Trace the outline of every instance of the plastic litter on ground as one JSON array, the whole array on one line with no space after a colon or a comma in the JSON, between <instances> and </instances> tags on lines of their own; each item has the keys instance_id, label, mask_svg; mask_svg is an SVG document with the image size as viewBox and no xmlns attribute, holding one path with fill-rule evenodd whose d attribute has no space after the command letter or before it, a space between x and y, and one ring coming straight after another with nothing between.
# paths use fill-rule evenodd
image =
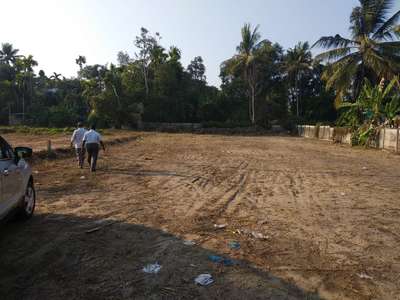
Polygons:
<instances>
[{"instance_id":1,"label":"plastic litter on ground","mask_svg":"<svg viewBox=\"0 0 400 300\"><path fill-rule=\"evenodd\" d=\"M214 280L210 274L202 274L195 278L195 283L202 286L207 286L213 283L214 281Z\"/></svg>"},{"instance_id":2,"label":"plastic litter on ground","mask_svg":"<svg viewBox=\"0 0 400 300\"><path fill-rule=\"evenodd\" d=\"M143 272L150 274L155 274L159 273L160 269L161 271L162 266L157 263L153 264L149 264L144 267L143 268Z\"/></svg>"}]
</instances>

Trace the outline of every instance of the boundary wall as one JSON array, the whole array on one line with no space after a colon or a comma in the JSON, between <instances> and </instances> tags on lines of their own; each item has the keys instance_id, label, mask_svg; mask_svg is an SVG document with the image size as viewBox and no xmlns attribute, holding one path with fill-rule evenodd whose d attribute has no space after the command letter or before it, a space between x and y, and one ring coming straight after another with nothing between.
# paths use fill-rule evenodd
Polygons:
<instances>
[{"instance_id":1,"label":"boundary wall","mask_svg":"<svg viewBox=\"0 0 400 300\"><path fill-rule=\"evenodd\" d=\"M312 138L346 144L351 144L351 133L349 129L344 127L317 126L306 125L297 125L298 132L298 136L306 138ZM383 149L398 153L400 153L400 128L395 129L391 128L385 128L380 130L379 136L375 144L370 146L372 146L379 149Z\"/></svg>"}]
</instances>

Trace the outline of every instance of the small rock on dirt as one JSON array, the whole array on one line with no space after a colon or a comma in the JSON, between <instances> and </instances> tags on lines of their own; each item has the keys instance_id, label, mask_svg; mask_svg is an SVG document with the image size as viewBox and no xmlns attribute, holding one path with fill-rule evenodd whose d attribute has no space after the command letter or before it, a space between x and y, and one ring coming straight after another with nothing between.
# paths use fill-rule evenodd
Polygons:
<instances>
[{"instance_id":1,"label":"small rock on dirt","mask_svg":"<svg viewBox=\"0 0 400 300\"><path fill-rule=\"evenodd\" d=\"M252 236L257 239L264 240L270 239L269 238L269 236L265 236L264 234L255 232L252 232Z\"/></svg>"},{"instance_id":2,"label":"small rock on dirt","mask_svg":"<svg viewBox=\"0 0 400 300\"><path fill-rule=\"evenodd\" d=\"M217 229L223 229L227 227L227 224L214 224L214 228Z\"/></svg>"},{"instance_id":3,"label":"small rock on dirt","mask_svg":"<svg viewBox=\"0 0 400 300\"><path fill-rule=\"evenodd\" d=\"M193 246L197 244L195 242L190 240L187 240L182 243L187 246Z\"/></svg>"},{"instance_id":4,"label":"small rock on dirt","mask_svg":"<svg viewBox=\"0 0 400 300\"><path fill-rule=\"evenodd\" d=\"M368 279L373 280L373 277L370 276L364 273L360 273L362 274L357 274L360 279Z\"/></svg>"}]
</instances>

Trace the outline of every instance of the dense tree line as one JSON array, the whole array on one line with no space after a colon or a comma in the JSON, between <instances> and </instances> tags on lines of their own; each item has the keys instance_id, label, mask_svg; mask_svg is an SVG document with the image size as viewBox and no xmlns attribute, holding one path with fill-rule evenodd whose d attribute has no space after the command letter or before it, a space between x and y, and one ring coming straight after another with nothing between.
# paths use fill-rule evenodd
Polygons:
<instances>
[{"instance_id":1,"label":"dense tree line","mask_svg":"<svg viewBox=\"0 0 400 300\"><path fill-rule=\"evenodd\" d=\"M211 126L246 126L253 124L268 126L275 122L290 126L295 117L309 121L333 121L336 116L332 104L333 94L325 92L321 76L322 65L314 66L308 44L301 44L285 52L281 46L266 40L260 41L258 30L251 32L250 25L245 25L242 31L243 40L239 45L237 54L221 64L221 89L207 84L203 59L199 56L194 58L186 68L181 64L181 51L176 47L165 48L160 44L161 36L157 33L153 35L143 27L134 42L137 51L132 58L124 51L118 52L118 65L86 65L86 57L80 56L76 59L77 69L77 78L66 78L57 73L46 75L42 70L35 74L34 69L38 64L31 55L27 56L20 55L20 51L8 43L2 44L0 68L0 106L1 124L7 124L9 112L15 114L27 124L42 126L70 126L79 121L95 122L100 126L108 127L135 126L141 121L156 122L200 122L207 123Z\"/></svg>"},{"instance_id":2,"label":"dense tree line","mask_svg":"<svg viewBox=\"0 0 400 300\"><path fill-rule=\"evenodd\" d=\"M80 120L95 122L102 126L135 126L139 120L158 122L202 122L208 114L207 105L220 95L217 88L206 85L205 68L202 57L195 57L187 68L182 67L180 49L171 46L168 51L159 44L159 33L153 36L144 28L134 42L138 50L133 59L123 52L118 53L118 65L86 65L86 58L80 55L75 62L79 66L77 78L66 78L56 72L49 77L42 71L35 75L33 68L37 63L32 56L24 57L9 43L2 44L0 71L1 92L0 96L1 112L1 123L7 123L9 112L16 113L28 124L44 126L69 126Z\"/></svg>"},{"instance_id":3,"label":"dense tree line","mask_svg":"<svg viewBox=\"0 0 400 300\"><path fill-rule=\"evenodd\" d=\"M223 84L218 88L208 85L205 74L206 68L202 58L196 56L187 67L182 66L180 49L174 46L166 48L161 45L161 37L159 33L152 34L143 27L134 41L136 52L132 57L126 52L118 52L118 65L87 65L84 55L76 58L77 76L73 78L66 78L56 72L48 76L42 71L35 73L34 69L38 64L32 55L24 56L9 43L3 43L0 52L0 124L7 124L9 114L18 116L26 124L45 126L69 126L79 121L95 122L100 126L109 127L136 126L140 121L157 122L200 122L215 126L244 126L255 125L268 127L274 124L281 124L288 128L298 123L336 122L339 113L342 117L338 120L345 125L348 118L348 103L356 103L366 81L372 86L393 79L400 69L400 12L388 17L388 12L393 5L392 0L360 0L360 5L354 9L351 15L350 38L345 38L339 35L323 37L313 45L329 49L313 59L309 43L301 42L285 51L281 45L262 38L258 27L252 28L251 24L244 24L235 54L221 63L220 77ZM396 114L396 108L390 114Z\"/></svg>"},{"instance_id":4,"label":"dense tree line","mask_svg":"<svg viewBox=\"0 0 400 300\"><path fill-rule=\"evenodd\" d=\"M135 126L141 121L158 122L202 122L217 126L247 126L253 124L268 126L274 122L287 124L296 117L312 121L332 121L336 118L332 104L333 94L325 92L321 76L322 65L313 68L310 50L308 44L300 44L286 53L280 45L264 40L257 45L246 45L247 41L242 42L237 55L221 64L221 85L220 89L207 84L203 59L199 56L194 58L186 68L181 64L181 51L172 45L168 50L161 46L159 33L152 35L143 27L134 41L137 51L133 57L122 51L118 53L118 65L86 65L86 57L80 56L76 59L77 69L77 78L66 78L56 72L48 76L42 70L35 74L34 69L38 64L33 57L20 55L20 51L8 43L2 44L0 68L0 84L1 124L7 124L9 113L15 114L27 124L42 126L69 126L78 121L96 122L100 126L110 127ZM303 54L308 58L304 61L296 64ZM250 25L245 25L243 34L250 30ZM254 54L254 61L245 56ZM249 88L254 92L250 95Z\"/></svg>"}]
</instances>

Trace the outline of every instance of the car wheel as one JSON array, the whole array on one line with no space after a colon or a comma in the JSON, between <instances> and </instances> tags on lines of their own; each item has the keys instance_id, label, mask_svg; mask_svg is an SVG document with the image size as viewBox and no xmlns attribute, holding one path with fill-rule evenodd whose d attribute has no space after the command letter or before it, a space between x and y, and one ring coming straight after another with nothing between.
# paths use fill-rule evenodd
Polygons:
<instances>
[{"instance_id":1,"label":"car wheel","mask_svg":"<svg viewBox=\"0 0 400 300\"><path fill-rule=\"evenodd\" d=\"M27 220L27 219L31 218L34 212L36 201L36 194L33 183L34 182L30 181L26 189L25 194L22 200L21 204L20 215L23 220Z\"/></svg>"}]
</instances>

